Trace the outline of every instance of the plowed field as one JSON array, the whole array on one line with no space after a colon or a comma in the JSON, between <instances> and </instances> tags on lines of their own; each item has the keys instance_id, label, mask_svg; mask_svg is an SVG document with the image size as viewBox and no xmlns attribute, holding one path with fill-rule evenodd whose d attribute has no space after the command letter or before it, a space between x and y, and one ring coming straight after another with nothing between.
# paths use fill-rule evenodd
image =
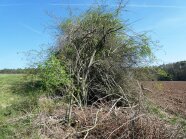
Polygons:
<instances>
[{"instance_id":1,"label":"plowed field","mask_svg":"<svg viewBox=\"0 0 186 139\"><path fill-rule=\"evenodd\" d=\"M185 118L186 118L186 82L178 81L160 81L156 82L152 81L153 82L145 82L143 83L144 87L149 89L153 91L147 93L150 99L156 104L160 106L166 110L164 111L166 111L172 114L180 115Z\"/></svg>"}]
</instances>

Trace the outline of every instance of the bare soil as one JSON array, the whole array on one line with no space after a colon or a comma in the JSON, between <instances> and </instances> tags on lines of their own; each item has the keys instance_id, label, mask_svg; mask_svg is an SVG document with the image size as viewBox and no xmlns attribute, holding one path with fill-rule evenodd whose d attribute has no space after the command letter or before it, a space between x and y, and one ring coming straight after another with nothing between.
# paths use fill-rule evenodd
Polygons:
<instances>
[{"instance_id":1,"label":"bare soil","mask_svg":"<svg viewBox=\"0 0 186 139\"><path fill-rule=\"evenodd\" d=\"M148 82L144 82L143 84L144 88L147 88L153 91L147 93L149 98L157 105L161 106L163 108L168 112L172 114L180 115L185 118L186 118L186 82L182 81L160 81L154 82L156 81L152 81Z\"/></svg>"}]
</instances>

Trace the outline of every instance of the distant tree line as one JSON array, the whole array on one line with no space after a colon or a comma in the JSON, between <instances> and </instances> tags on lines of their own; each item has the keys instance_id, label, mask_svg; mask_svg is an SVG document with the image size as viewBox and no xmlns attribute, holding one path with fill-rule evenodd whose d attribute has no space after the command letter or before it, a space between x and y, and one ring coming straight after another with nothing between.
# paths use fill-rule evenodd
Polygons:
<instances>
[{"instance_id":1,"label":"distant tree line","mask_svg":"<svg viewBox=\"0 0 186 139\"><path fill-rule=\"evenodd\" d=\"M0 74L24 74L28 73L32 70L34 69L29 68L25 68L23 69L19 68L17 69L4 69L0 70Z\"/></svg>"},{"instance_id":2,"label":"distant tree line","mask_svg":"<svg viewBox=\"0 0 186 139\"><path fill-rule=\"evenodd\" d=\"M136 72L135 76L139 79L144 80L152 80L169 81L186 81L186 61L180 61L180 62L165 64L161 65L157 67L155 66L152 67L134 68L133 71L135 74ZM38 72L37 69L30 68L26 68L22 69L23 68L19 68L17 69L4 69L0 70L0 74L21 74L34 73L36 74Z\"/></svg>"},{"instance_id":3,"label":"distant tree line","mask_svg":"<svg viewBox=\"0 0 186 139\"><path fill-rule=\"evenodd\" d=\"M179 62L167 64L164 64L158 67L160 68L166 72L166 76L158 76L158 80L166 80L171 81L169 80L178 81L186 81L186 61L181 61Z\"/></svg>"}]
</instances>

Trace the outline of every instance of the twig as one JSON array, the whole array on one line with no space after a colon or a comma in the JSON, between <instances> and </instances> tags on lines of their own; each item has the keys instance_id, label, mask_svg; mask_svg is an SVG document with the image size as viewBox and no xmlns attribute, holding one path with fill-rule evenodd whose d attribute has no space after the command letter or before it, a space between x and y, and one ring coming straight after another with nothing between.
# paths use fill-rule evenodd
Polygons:
<instances>
[{"instance_id":1,"label":"twig","mask_svg":"<svg viewBox=\"0 0 186 139\"><path fill-rule=\"evenodd\" d=\"M132 121L141 117L145 115L146 114L141 114L143 115L140 115L124 123L113 131L111 132L107 139L109 139L113 133L120 129L121 128L126 124Z\"/></svg>"},{"instance_id":2,"label":"twig","mask_svg":"<svg viewBox=\"0 0 186 139\"><path fill-rule=\"evenodd\" d=\"M102 108L98 110L96 114L96 119L95 117L94 125L90 128L86 130L79 132L77 133L82 133L87 132L85 136L84 135L84 139L86 139L86 138L88 135L90 130L92 130L97 126L98 116L99 112L102 111Z\"/></svg>"}]
</instances>

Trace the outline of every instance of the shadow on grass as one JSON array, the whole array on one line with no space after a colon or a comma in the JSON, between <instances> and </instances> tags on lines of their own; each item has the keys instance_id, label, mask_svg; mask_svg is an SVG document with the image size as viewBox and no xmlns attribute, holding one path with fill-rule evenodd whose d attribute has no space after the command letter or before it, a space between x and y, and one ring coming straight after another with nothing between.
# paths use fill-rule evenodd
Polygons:
<instances>
[{"instance_id":1,"label":"shadow on grass","mask_svg":"<svg viewBox=\"0 0 186 139\"><path fill-rule=\"evenodd\" d=\"M5 117L6 119L9 118L18 116L37 111L38 105L38 100L39 96L40 96L44 93L41 88L42 88L42 86L41 82L37 81L35 82L24 82L18 85L12 87L11 89L13 94L15 94L19 96L19 100L16 101L9 106L1 110L0 111L0 118Z\"/></svg>"},{"instance_id":2,"label":"shadow on grass","mask_svg":"<svg viewBox=\"0 0 186 139\"><path fill-rule=\"evenodd\" d=\"M24 82L18 85L14 86L12 86L11 90L13 90L13 92L11 93L25 97L31 96L35 97L33 96L37 97L45 92L42 91L43 85L41 81L26 81L28 82Z\"/></svg>"},{"instance_id":3,"label":"shadow on grass","mask_svg":"<svg viewBox=\"0 0 186 139\"><path fill-rule=\"evenodd\" d=\"M10 85L11 86L7 89L11 91L9 92L18 96L15 101L13 101L11 105L7 106L6 108L0 109L0 139L7 138L11 138L9 137L16 138L20 138L16 136L20 133L30 134L32 133L27 133L34 130L31 130L31 120L28 116L28 120L27 118L22 119L21 117L24 117L30 114L37 114L39 109L38 103L38 99L43 93L44 95L44 91L42 91L42 87L43 87L42 83L39 81L32 81L25 79L21 79L23 78L19 79L15 79L15 81L8 81L8 82ZM16 120L14 119L19 119L21 120Z\"/></svg>"}]
</instances>

